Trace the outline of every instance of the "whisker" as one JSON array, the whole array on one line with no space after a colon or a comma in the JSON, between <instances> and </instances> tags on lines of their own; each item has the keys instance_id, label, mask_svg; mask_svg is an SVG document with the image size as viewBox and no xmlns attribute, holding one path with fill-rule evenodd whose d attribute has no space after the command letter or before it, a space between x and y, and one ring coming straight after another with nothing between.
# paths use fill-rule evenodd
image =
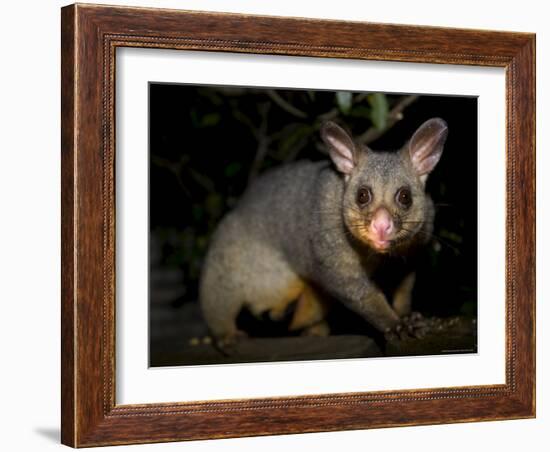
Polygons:
<instances>
[{"instance_id":1,"label":"whisker","mask_svg":"<svg viewBox=\"0 0 550 452\"><path fill-rule=\"evenodd\" d=\"M449 243L436 234L434 233L428 233L424 231L420 230L416 231L405 229L407 228L401 228L404 230L413 233L423 234L424 236L436 239L441 245L445 245L446 246L450 249L456 254L461 254L460 250Z\"/></svg>"}]
</instances>

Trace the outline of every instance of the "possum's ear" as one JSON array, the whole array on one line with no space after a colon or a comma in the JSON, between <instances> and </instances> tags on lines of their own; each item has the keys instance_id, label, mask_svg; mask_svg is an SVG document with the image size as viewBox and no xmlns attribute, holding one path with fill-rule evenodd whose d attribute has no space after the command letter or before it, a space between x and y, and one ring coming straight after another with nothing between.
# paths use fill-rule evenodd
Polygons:
<instances>
[{"instance_id":1,"label":"possum's ear","mask_svg":"<svg viewBox=\"0 0 550 452\"><path fill-rule=\"evenodd\" d=\"M434 168L438 162L442 154L444 144L448 134L448 129L447 124L442 118L432 118L422 124L414 134L408 144L408 150L411 161L416 172L420 177L422 181L426 180L427 176Z\"/></svg>"},{"instance_id":2,"label":"possum's ear","mask_svg":"<svg viewBox=\"0 0 550 452\"><path fill-rule=\"evenodd\" d=\"M355 150L355 145L350 135L342 128L332 121L324 122L321 128L321 136L329 151L329 154L338 171L344 174L349 175L355 167L355 160L354 156Z\"/></svg>"}]
</instances>

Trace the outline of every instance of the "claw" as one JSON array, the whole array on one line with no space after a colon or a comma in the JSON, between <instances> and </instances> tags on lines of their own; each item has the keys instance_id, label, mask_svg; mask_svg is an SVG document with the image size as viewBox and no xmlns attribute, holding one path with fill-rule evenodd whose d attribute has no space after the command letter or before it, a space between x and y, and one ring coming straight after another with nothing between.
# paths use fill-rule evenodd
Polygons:
<instances>
[{"instance_id":1,"label":"claw","mask_svg":"<svg viewBox=\"0 0 550 452\"><path fill-rule=\"evenodd\" d=\"M424 318L420 312L413 312L412 314L411 312L410 319L413 321L417 321Z\"/></svg>"},{"instance_id":2,"label":"claw","mask_svg":"<svg viewBox=\"0 0 550 452\"><path fill-rule=\"evenodd\" d=\"M403 317L400 323L396 325L393 329L389 328L385 330L385 336L387 340L393 340L397 339L401 340L414 339L419 339L425 337L428 332L435 325L430 325L429 319L424 318L422 314L418 312L414 312L409 315Z\"/></svg>"}]
</instances>

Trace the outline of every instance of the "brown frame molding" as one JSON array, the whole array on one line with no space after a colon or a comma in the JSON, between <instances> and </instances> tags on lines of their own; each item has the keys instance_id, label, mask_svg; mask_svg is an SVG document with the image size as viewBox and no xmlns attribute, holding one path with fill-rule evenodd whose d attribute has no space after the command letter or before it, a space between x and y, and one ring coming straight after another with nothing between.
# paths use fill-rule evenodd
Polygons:
<instances>
[{"instance_id":1,"label":"brown frame molding","mask_svg":"<svg viewBox=\"0 0 550 452\"><path fill-rule=\"evenodd\" d=\"M62 8L62 370L62 443L75 447L339 430L535 417L535 34L272 17L77 4ZM504 67L506 71L507 137L506 266L506 384L498 385L202 402L189 402L122 406L115 404L115 325L114 90L115 48L126 46L271 54Z\"/></svg>"}]
</instances>

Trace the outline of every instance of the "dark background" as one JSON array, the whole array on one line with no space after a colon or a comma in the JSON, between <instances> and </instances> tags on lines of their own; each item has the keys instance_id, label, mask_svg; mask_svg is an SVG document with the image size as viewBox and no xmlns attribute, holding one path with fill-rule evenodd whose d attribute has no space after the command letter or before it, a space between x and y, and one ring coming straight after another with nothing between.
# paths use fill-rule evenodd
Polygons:
<instances>
[{"instance_id":1,"label":"dark background","mask_svg":"<svg viewBox=\"0 0 550 452\"><path fill-rule=\"evenodd\" d=\"M353 93L326 91L282 90L176 85L151 83L150 88L150 317L151 361L176 341L197 341L209 334L198 310L198 283L202 262L212 233L222 216L233 207L251 180L268 168L299 159L317 160L327 158L318 131L323 120L332 119L344 124L373 149L399 149L424 120L437 116L447 120L449 135L442 158L428 180L427 189L436 204L434 239L426 251L417 270L417 281L413 297L413 308L429 316L464 315L475 319L477 307L477 99L470 97L388 95L377 93ZM364 334L365 323L341 306L330 319L335 334ZM244 311L238 321L254 336L277 336L287 334L285 325L253 319Z\"/></svg>"}]
</instances>

